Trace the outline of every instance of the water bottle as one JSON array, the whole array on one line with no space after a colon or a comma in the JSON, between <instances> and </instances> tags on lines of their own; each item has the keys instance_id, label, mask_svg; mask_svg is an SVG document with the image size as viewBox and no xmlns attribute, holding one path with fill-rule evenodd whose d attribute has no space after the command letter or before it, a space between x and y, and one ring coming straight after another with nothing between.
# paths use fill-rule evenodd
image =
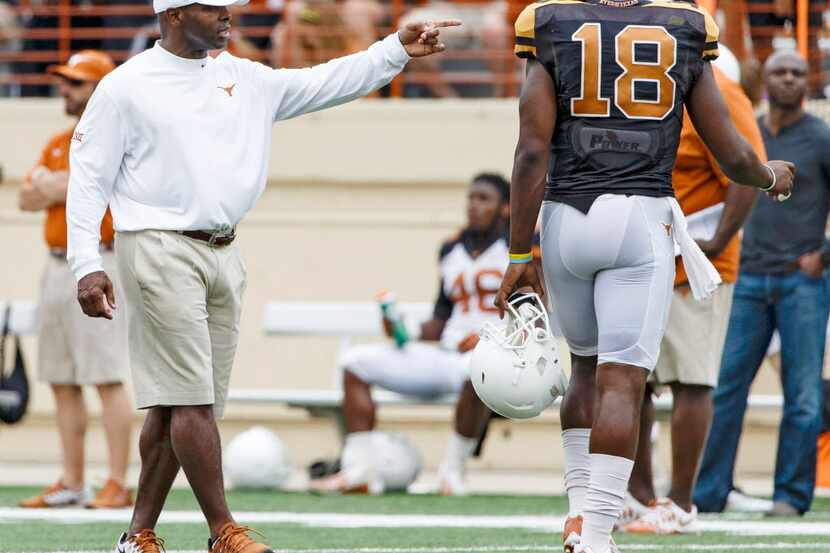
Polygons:
<instances>
[{"instance_id":1,"label":"water bottle","mask_svg":"<svg viewBox=\"0 0 830 553\"><path fill-rule=\"evenodd\" d=\"M388 322L391 328L391 333L397 347L401 348L408 342L409 338L407 330L402 317L397 307L397 300L395 294L385 290L378 293L377 297L384 320Z\"/></svg>"}]
</instances>

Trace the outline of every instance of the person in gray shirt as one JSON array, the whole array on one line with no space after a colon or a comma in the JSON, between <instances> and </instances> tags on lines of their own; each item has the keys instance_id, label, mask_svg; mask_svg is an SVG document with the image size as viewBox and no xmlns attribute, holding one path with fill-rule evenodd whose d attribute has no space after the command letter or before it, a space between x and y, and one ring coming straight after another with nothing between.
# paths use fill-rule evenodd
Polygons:
<instances>
[{"instance_id":1,"label":"person in gray shirt","mask_svg":"<svg viewBox=\"0 0 830 553\"><path fill-rule=\"evenodd\" d=\"M797 166L795 194L789 202L781 203L760 195L744 229L740 268L714 402L715 414L693 499L701 512L721 512L733 485L734 465L750 387L768 348L774 331L778 330L781 341L781 378L784 400L775 472L774 504L769 516L797 515L809 510L813 497L816 468L816 446L821 420L821 384L829 304L825 270L830 262L830 250L825 234L830 204L830 126L802 109L807 89L807 63L795 52L781 52L769 57L763 72L770 105L769 112L758 120L769 158L791 161Z\"/></svg>"}]
</instances>

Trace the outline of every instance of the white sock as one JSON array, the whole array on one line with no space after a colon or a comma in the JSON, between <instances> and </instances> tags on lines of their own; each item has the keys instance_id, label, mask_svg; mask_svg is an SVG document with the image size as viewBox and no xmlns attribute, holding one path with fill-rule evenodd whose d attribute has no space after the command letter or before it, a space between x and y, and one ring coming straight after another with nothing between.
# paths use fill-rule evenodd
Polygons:
<instances>
[{"instance_id":1,"label":"white sock","mask_svg":"<svg viewBox=\"0 0 830 553\"><path fill-rule=\"evenodd\" d=\"M585 501L581 542L591 548L594 553L607 553L609 546L609 542L614 523L618 519L624 505L629 480L635 461L621 457L591 453L590 458L590 483L586 494Z\"/></svg>"},{"instance_id":2,"label":"white sock","mask_svg":"<svg viewBox=\"0 0 830 553\"><path fill-rule=\"evenodd\" d=\"M363 483L367 480L371 472L374 455L373 441L374 431L366 431L364 432L356 432L347 434L341 458L341 470L350 485L355 485Z\"/></svg>"},{"instance_id":3,"label":"white sock","mask_svg":"<svg viewBox=\"0 0 830 553\"><path fill-rule=\"evenodd\" d=\"M443 464L446 469L463 473L465 469L467 459L473 455L478 443L478 439L465 437L453 431L450 436L445 459Z\"/></svg>"},{"instance_id":4,"label":"white sock","mask_svg":"<svg viewBox=\"0 0 830 553\"><path fill-rule=\"evenodd\" d=\"M591 428L575 428L562 431L562 435L565 463L565 488L568 496L570 517L582 514L585 502L585 496L589 483L590 476L589 447Z\"/></svg>"}]
</instances>

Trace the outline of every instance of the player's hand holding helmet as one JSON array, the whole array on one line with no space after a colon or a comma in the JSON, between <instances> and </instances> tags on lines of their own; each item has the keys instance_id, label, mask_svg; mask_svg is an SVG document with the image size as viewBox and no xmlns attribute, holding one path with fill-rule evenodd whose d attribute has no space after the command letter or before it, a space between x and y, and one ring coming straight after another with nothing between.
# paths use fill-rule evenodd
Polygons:
<instances>
[{"instance_id":1,"label":"player's hand holding helmet","mask_svg":"<svg viewBox=\"0 0 830 553\"><path fill-rule=\"evenodd\" d=\"M539 296L534 293L516 293L509 298L506 305L508 318L506 327L500 328L488 323L482 330L480 339L472 354L471 363L471 381L478 396L490 409L503 416L514 419L532 418L538 415L566 391L567 381L559 362L557 340L552 334L547 313Z\"/></svg>"},{"instance_id":2,"label":"player's hand holding helmet","mask_svg":"<svg viewBox=\"0 0 830 553\"><path fill-rule=\"evenodd\" d=\"M771 198L780 202L786 201L791 195L794 184L795 166L793 163L779 160L773 160L766 163L774 177L772 187L768 190L764 190Z\"/></svg>"}]
</instances>

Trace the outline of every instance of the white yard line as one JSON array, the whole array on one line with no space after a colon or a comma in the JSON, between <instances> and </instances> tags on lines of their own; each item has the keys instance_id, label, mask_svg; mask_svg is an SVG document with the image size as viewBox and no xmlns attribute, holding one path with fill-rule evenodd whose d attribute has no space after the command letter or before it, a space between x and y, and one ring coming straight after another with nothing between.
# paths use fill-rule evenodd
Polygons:
<instances>
[{"instance_id":1,"label":"white yard line","mask_svg":"<svg viewBox=\"0 0 830 553\"><path fill-rule=\"evenodd\" d=\"M410 548L360 548L350 549L346 548L330 549L276 549L277 553L519 553L539 551L561 551L563 546L535 545L505 545L503 546L466 547L432 547ZM671 546L672 551L726 551L755 550L788 551L792 549L809 550L824 550L828 547L827 543L782 543L715 544L680 544ZM625 551L647 551L664 550L669 546L654 544L630 544L622 546ZM66 551L57 553L112 553L108 551ZM204 550L194 551L183 551L169 550L165 553L204 553Z\"/></svg>"},{"instance_id":2,"label":"white yard line","mask_svg":"<svg viewBox=\"0 0 830 553\"><path fill-rule=\"evenodd\" d=\"M254 525L271 524L296 524L314 527L351 528L518 528L560 533L564 525L564 516L504 516L426 515L386 515L382 514L308 513L269 512L235 512L235 518L245 523ZM782 521L751 520L747 521L704 519L697 523L701 532L721 532L738 535L777 535L830 536L830 522ZM42 509L0 508L0 524L22 521L39 521L70 524L95 523L128 523L131 515L130 510ZM203 515L197 511L167 511L162 514L161 523L204 524Z\"/></svg>"}]
</instances>

